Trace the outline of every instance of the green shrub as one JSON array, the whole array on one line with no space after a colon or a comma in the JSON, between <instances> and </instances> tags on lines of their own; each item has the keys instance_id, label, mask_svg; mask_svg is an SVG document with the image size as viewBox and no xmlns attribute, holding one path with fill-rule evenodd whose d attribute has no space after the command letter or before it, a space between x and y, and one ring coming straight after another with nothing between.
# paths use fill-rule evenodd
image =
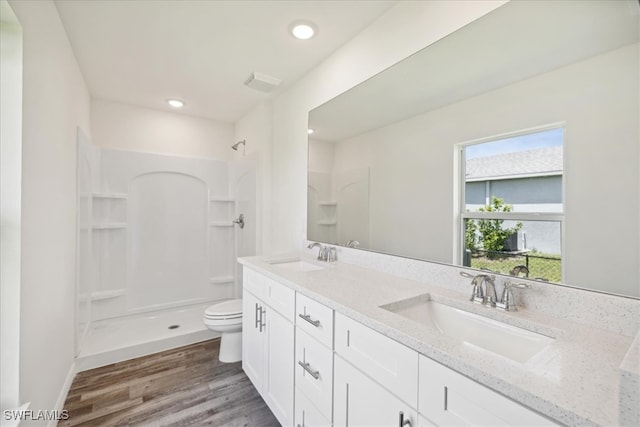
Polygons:
<instances>
[{"instance_id":1,"label":"green shrub","mask_svg":"<svg viewBox=\"0 0 640 427\"><path fill-rule=\"evenodd\" d=\"M465 229L466 245L467 249L474 251L480 247L486 251L505 251L505 243L508 238L522 228L523 224L519 222L513 227L503 228L503 219L481 219L476 222L474 221L468 221ZM512 212L512 206L504 203L503 199L493 196L491 204L479 209L480 212Z\"/></svg>"}]
</instances>

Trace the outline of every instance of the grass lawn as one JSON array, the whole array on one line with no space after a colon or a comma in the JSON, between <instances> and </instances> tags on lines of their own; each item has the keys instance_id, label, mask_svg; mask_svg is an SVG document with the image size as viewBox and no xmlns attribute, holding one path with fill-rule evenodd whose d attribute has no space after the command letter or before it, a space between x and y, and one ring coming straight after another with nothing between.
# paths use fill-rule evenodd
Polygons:
<instances>
[{"instance_id":1,"label":"grass lawn","mask_svg":"<svg viewBox=\"0 0 640 427\"><path fill-rule=\"evenodd\" d=\"M486 269L504 274L508 274L511 269L518 265L527 265L527 258L528 258L529 278L536 279L541 278L553 282L560 283L562 278L561 269L561 260L559 256L549 254L538 253L534 254L529 254L528 257L522 255L495 258L491 259L480 254L472 255L471 260L471 268Z\"/></svg>"}]
</instances>

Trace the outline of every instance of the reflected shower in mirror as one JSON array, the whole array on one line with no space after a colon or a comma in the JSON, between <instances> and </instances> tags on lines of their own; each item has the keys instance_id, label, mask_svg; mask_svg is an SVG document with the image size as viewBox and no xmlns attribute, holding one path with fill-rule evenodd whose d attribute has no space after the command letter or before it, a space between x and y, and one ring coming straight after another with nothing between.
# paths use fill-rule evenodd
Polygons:
<instances>
[{"instance_id":1,"label":"reflected shower in mirror","mask_svg":"<svg viewBox=\"0 0 640 427\"><path fill-rule=\"evenodd\" d=\"M466 229L476 227L477 250L487 250L490 238L478 230L485 211L496 197L512 210L498 213L502 231L514 227L515 241L509 250L502 241L497 251L559 256L559 267L547 274L532 273L531 277L599 291L635 297L640 297L639 154L639 60L640 8L636 1L512 1L310 112L308 126L316 131L309 138L308 239L417 259L509 272L515 265L486 267L468 258ZM560 128L563 146L545 151L522 149L533 157L521 158L520 169L509 171L514 158L490 158L477 163L484 173L468 181L463 174L481 172L465 170L465 149L482 142ZM562 171L546 170L541 161L561 164ZM550 234L553 229L555 243L544 242ZM542 217L548 224L533 223ZM545 211L531 210L534 204ZM515 178L524 180L514 187ZM516 260L519 266L528 260Z\"/></svg>"}]
</instances>

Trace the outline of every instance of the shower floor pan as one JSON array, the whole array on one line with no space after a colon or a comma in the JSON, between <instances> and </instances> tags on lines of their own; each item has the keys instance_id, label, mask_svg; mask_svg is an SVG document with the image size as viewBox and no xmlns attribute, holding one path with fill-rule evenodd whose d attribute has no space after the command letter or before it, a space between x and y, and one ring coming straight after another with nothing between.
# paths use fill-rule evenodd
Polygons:
<instances>
[{"instance_id":1,"label":"shower floor pan","mask_svg":"<svg viewBox=\"0 0 640 427\"><path fill-rule=\"evenodd\" d=\"M76 370L82 371L190 344L214 338L220 335L204 327L202 319L204 311L212 302L207 303L136 315L98 321L94 322L83 341L80 353L76 362Z\"/></svg>"}]
</instances>

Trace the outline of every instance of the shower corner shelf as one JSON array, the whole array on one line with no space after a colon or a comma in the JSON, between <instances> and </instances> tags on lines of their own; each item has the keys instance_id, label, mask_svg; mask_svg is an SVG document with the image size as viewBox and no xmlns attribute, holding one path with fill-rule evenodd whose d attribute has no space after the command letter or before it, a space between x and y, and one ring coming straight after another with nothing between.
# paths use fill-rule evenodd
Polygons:
<instances>
[{"instance_id":1,"label":"shower corner shelf","mask_svg":"<svg viewBox=\"0 0 640 427\"><path fill-rule=\"evenodd\" d=\"M124 296L126 293L124 289L116 289L112 290L108 290L102 291L92 292L90 296L91 301L97 301L116 298L119 297Z\"/></svg>"},{"instance_id":2,"label":"shower corner shelf","mask_svg":"<svg viewBox=\"0 0 640 427\"><path fill-rule=\"evenodd\" d=\"M127 199L127 194L125 193L94 193L93 192L92 197L96 199Z\"/></svg>"},{"instance_id":3,"label":"shower corner shelf","mask_svg":"<svg viewBox=\"0 0 640 427\"><path fill-rule=\"evenodd\" d=\"M333 207L337 206L337 201L333 201L329 200L327 201L318 201L317 204L319 206L326 206Z\"/></svg>"},{"instance_id":4,"label":"shower corner shelf","mask_svg":"<svg viewBox=\"0 0 640 427\"><path fill-rule=\"evenodd\" d=\"M211 202L231 203L235 202L235 200L234 198L224 197L210 197L209 200Z\"/></svg>"},{"instance_id":5,"label":"shower corner shelf","mask_svg":"<svg viewBox=\"0 0 640 427\"><path fill-rule=\"evenodd\" d=\"M318 225L330 226L331 225L335 225L338 223L334 220L322 220L317 222Z\"/></svg>"},{"instance_id":6,"label":"shower corner shelf","mask_svg":"<svg viewBox=\"0 0 640 427\"><path fill-rule=\"evenodd\" d=\"M212 284L227 284L234 283L235 279L234 276L228 275L230 276L219 276L211 277L208 281Z\"/></svg>"},{"instance_id":7,"label":"shower corner shelf","mask_svg":"<svg viewBox=\"0 0 640 427\"><path fill-rule=\"evenodd\" d=\"M107 230L124 229L127 227L127 223L105 223L101 224L95 224L90 227L94 230Z\"/></svg>"},{"instance_id":8,"label":"shower corner shelf","mask_svg":"<svg viewBox=\"0 0 640 427\"><path fill-rule=\"evenodd\" d=\"M210 227L233 227L233 225L234 225L232 221L213 221L209 223Z\"/></svg>"}]
</instances>

